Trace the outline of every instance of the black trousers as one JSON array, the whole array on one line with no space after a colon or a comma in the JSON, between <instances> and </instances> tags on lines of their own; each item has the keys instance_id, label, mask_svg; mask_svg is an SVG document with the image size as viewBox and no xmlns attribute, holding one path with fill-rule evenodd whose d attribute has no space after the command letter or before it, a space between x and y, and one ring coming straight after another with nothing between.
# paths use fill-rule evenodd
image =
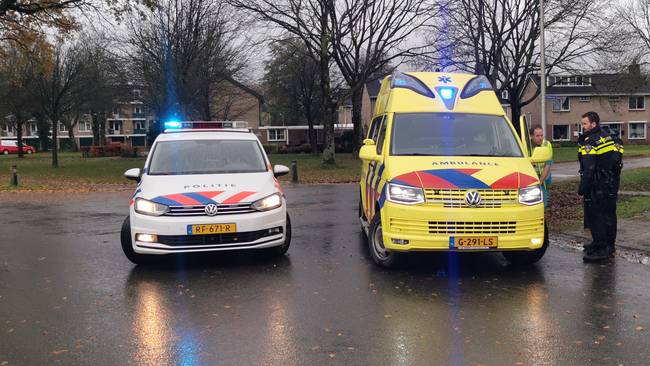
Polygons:
<instances>
[{"instance_id":1,"label":"black trousers","mask_svg":"<svg viewBox=\"0 0 650 366\"><path fill-rule=\"evenodd\" d=\"M617 229L617 218L616 213L617 195L599 191L595 191L585 198L584 204L585 212L585 227L589 227L592 235L594 245L596 250L613 249L615 245Z\"/></svg>"}]
</instances>

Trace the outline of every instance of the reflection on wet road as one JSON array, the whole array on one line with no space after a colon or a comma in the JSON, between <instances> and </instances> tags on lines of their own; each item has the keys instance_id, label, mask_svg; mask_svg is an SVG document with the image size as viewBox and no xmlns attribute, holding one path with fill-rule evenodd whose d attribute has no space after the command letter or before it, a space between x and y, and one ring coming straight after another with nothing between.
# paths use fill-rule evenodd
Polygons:
<instances>
[{"instance_id":1,"label":"reflection on wet road","mask_svg":"<svg viewBox=\"0 0 650 366\"><path fill-rule=\"evenodd\" d=\"M650 365L650 272L647 267L617 260L610 265L584 265L578 252L552 247L539 265L527 268L510 268L498 254L455 255L431 254L409 257L404 268L390 271L375 267L368 258L355 217L358 193L354 185L286 187L295 234L288 257L273 260L251 252L172 258L153 267L134 267L122 255L117 234L128 204L128 193L75 195L72 203L69 196L35 195L27 203L21 198L0 197L0 365L71 364L118 365L300 365L309 364L384 365Z\"/></svg>"}]
</instances>

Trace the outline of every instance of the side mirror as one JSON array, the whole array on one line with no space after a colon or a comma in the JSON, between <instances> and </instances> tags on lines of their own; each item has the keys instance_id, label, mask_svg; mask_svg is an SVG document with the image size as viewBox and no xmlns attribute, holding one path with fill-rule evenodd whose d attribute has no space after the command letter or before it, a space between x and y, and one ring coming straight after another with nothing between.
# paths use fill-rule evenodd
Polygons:
<instances>
[{"instance_id":1,"label":"side mirror","mask_svg":"<svg viewBox=\"0 0 650 366\"><path fill-rule=\"evenodd\" d=\"M365 146L370 145L374 146L375 144L374 140L370 139L364 139L363 141L363 145Z\"/></svg>"},{"instance_id":2,"label":"side mirror","mask_svg":"<svg viewBox=\"0 0 650 366\"><path fill-rule=\"evenodd\" d=\"M124 173L124 175L125 177L130 180L135 180L136 182L140 182L141 178L141 169L139 168L133 168L128 170Z\"/></svg>"},{"instance_id":3,"label":"side mirror","mask_svg":"<svg viewBox=\"0 0 650 366\"><path fill-rule=\"evenodd\" d=\"M275 165L273 169L274 176L277 177L282 176L288 174L290 170L287 166L281 165Z\"/></svg>"},{"instance_id":4,"label":"side mirror","mask_svg":"<svg viewBox=\"0 0 650 366\"><path fill-rule=\"evenodd\" d=\"M366 161L381 161L381 156L376 153L376 148L373 141L373 143L371 144L365 145L361 147L359 154L359 158Z\"/></svg>"},{"instance_id":5,"label":"side mirror","mask_svg":"<svg viewBox=\"0 0 650 366\"><path fill-rule=\"evenodd\" d=\"M548 148L544 147L536 147L533 151L530 159L532 163L542 163L547 161L552 160L552 154L550 150Z\"/></svg>"}]
</instances>

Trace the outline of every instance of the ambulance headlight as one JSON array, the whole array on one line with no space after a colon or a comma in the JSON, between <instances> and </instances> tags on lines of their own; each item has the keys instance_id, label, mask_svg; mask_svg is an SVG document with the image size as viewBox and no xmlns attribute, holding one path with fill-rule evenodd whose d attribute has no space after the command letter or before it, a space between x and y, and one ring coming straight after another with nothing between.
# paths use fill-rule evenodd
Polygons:
<instances>
[{"instance_id":1,"label":"ambulance headlight","mask_svg":"<svg viewBox=\"0 0 650 366\"><path fill-rule=\"evenodd\" d=\"M543 192L539 186L534 186L530 187L519 189L519 202L526 205L533 205L541 203L543 200Z\"/></svg>"},{"instance_id":2,"label":"ambulance headlight","mask_svg":"<svg viewBox=\"0 0 650 366\"><path fill-rule=\"evenodd\" d=\"M136 198L134 205L134 208L137 213L146 215L155 216L160 216L164 214L169 210L168 206L151 201L141 198Z\"/></svg>"},{"instance_id":3,"label":"ambulance headlight","mask_svg":"<svg viewBox=\"0 0 650 366\"><path fill-rule=\"evenodd\" d=\"M387 195L387 199L392 202L403 204L416 204L424 202L424 193L422 189L416 187L406 186L392 183L388 183Z\"/></svg>"},{"instance_id":4,"label":"ambulance headlight","mask_svg":"<svg viewBox=\"0 0 650 366\"><path fill-rule=\"evenodd\" d=\"M256 201L251 204L253 208L258 211L266 211L274 209L280 207L282 204L281 196L278 192L273 194Z\"/></svg>"}]
</instances>

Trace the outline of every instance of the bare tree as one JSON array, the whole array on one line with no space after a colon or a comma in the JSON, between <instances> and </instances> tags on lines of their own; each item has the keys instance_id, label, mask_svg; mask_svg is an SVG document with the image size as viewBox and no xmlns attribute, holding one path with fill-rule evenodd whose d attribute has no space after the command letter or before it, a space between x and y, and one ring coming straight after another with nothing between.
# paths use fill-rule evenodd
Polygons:
<instances>
[{"instance_id":1,"label":"bare tree","mask_svg":"<svg viewBox=\"0 0 650 366\"><path fill-rule=\"evenodd\" d=\"M37 111L39 106L36 94L36 76L41 65L33 61L43 54L48 53L49 49L42 38L36 37L25 47L9 42L2 47L0 62L0 112L2 117L9 115L8 122L15 129L17 136L18 154L19 158L23 158L22 145L23 129L27 122Z\"/></svg>"},{"instance_id":2,"label":"bare tree","mask_svg":"<svg viewBox=\"0 0 650 366\"><path fill-rule=\"evenodd\" d=\"M125 42L128 48L125 52L130 64L134 79L138 85L143 87L145 101L160 118L171 118L169 117L210 120L217 114L213 109L214 100L219 92L218 83L225 80L240 71L246 61L242 47L236 40L243 25L237 21L236 14L221 1L201 0L164 0L157 11L149 12L146 20L134 19L129 23L129 35Z\"/></svg>"},{"instance_id":3,"label":"bare tree","mask_svg":"<svg viewBox=\"0 0 650 366\"><path fill-rule=\"evenodd\" d=\"M58 155L58 143L57 139L58 129L58 125L62 115L69 112L75 105L75 88L80 87L81 76L84 65L83 58L78 45L72 46L66 46L62 42L58 42L53 47L53 51L51 59L42 59L38 61L49 65L37 78L39 99L42 111L52 124L52 138L53 142L52 151L52 166L56 168L59 166Z\"/></svg>"},{"instance_id":4,"label":"bare tree","mask_svg":"<svg viewBox=\"0 0 650 366\"><path fill-rule=\"evenodd\" d=\"M421 53L425 45L412 38L415 33L436 17L436 9L429 0L364 0L360 1L327 2L331 8L329 14L332 25L332 56L351 90L352 110L352 119L357 145L363 138L361 125L363 88L370 76L382 71L390 72L391 64L399 63L403 57Z\"/></svg>"},{"instance_id":5,"label":"bare tree","mask_svg":"<svg viewBox=\"0 0 650 366\"><path fill-rule=\"evenodd\" d=\"M228 0L232 5L239 9L246 10L257 19L291 34L302 41L308 54L318 65L321 105L325 135L325 142L322 157L323 164L335 164L335 152L334 129L336 109L338 101L333 95L330 70L332 58L332 30L330 14L333 10L332 0Z\"/></svg>"},{"instance_id":6,"label":"bare tree","mask_svg":"<svg viewBox=\"0 0 650 366\"><path fill-rule=\"evenodd\" d=\"M507 92L514 122L519 119L522 107L532 102L539 94L539 88L530 99L524 99L524 92L530 75L538 72L540 59L539 46L540 24L538 0L460 0L452 3L440 2L438 11L441 15L432 26L435 35L430 41L432 52L427 63L430 69L444 69L453 68L487 75L498 93ZM547 33L547 45L546 64L548 73L560 70L571 70L578 66L583 72L589 63L589 57L613 47L611 35L603 23L606 19L600 16L602 2L598 0L578 0L574 1L550 0L545 3L545 25ZM515 122L514 126L518 130L520 125Z\"/></svg>"},{"instance_id":7,"label":"bare tree","mask_svg":"<svg viewBox=\"0 0 650 366\"><path fill-rule=\"evenodd\" d=\"M269 98L269 107L272 120L282 119L290 115L290 124L297 124L307 122L308 128L308 136L313 156L318 154L318 148L316 132L314 128L315 121L321 117L318 72L318 64L309 55L302 42L295 38L288 38L271 44L271 59L267 62L264 80Z\"/></svg>"}]
</instances>

